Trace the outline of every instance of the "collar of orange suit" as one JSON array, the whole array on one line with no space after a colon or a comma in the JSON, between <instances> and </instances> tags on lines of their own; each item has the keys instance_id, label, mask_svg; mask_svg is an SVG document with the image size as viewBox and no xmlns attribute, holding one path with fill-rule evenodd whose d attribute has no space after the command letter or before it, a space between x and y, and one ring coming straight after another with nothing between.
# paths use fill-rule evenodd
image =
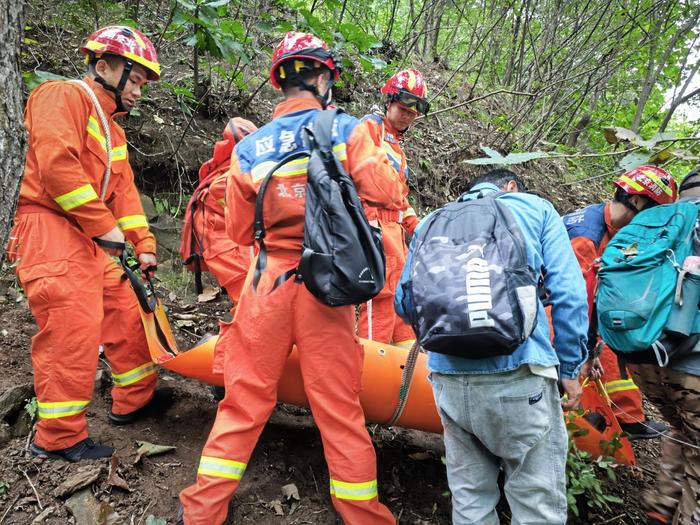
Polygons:
<instances>
[{"instance_id":1,"label":"collar of orange suit","mask_svg":"<svg viewBox=\"0 0 700 525\"><path fill-rule=\"evenodd\" d=\"M90 86L95 93L99 103L107 115L118 117L116 116L126 115L126 112L116 112L116 99L106 90L103 87L87 75L83 80Z\"/></svg>"},{"instance_id":2,"label":"collar of orange suit","mask_svg":"<svg viewBox=\"0 0 700 525\"><path fill-rule=\"evenodd\" d=\"M273 114L273 118L277 118L287 114L293 113L299 111L313 109L322 109L321 104L315 99L292 97L280 102L275 108Z\"/></svg>"},{"instance_id":3,"label":"collar of orange suit","mask_svg":"<svg viewBox=\"0 0 700 525\"><path fill-rule=\"evenodd\" d=\"M618 232L620 228L614 228L611 223L610 204L606 203L604 207L604 217L606 228L610 237L612 237Z\"/></svg>"}]
</instances>

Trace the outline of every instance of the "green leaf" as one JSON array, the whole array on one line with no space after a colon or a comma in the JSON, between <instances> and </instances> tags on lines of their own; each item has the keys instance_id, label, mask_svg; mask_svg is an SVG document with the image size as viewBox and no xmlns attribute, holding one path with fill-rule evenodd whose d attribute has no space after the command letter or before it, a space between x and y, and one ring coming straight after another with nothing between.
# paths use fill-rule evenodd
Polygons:
<instances>
[{"instance_id":1,"label":"green leaf","mask_svg":"<svg viewBox=\"0 0 700 525\"><path fill-rule=\"evenodd\" d=\"M176 447L167 445L159 445L144 441L136 441L137 445L139 445L134 463L135 464L137 463L144 457L162 454L167 452L176 450Z\"/></svg>"},{"instance_id":2,"label":"green leaf","mask_svg":"<svg viewBox=\"0 0 700 525\"><path fill-rule=\"evenodd\" d=\"M204 3L205 6L212 8L216 8L224 6L227 6L230 2L232 0L212 0Z\"/></svg>"},{"instance_id":3,"label":"green leaf","mask_svg":"<svg viewBox=\"0 0 700 525\"><path fill-rule=\"evenodd\" d=\"M607 127L603 129L604 136L607 142L611 144L617 144L620 142L633 142L643 140L634 132L626 128L620 127Z\"/></svg>"},{"instance_id":4,"label":"green leaf","mask_svg":"<svg viewBox=\"0 0 700 525\"><path fill-rule=\"evenodd\" d=\"M647 153L637 151L630 153L622 158L619 163L620 167L627 171L649 162L650 160L650 155Z\"/></svg>"},{"instance_id":5,"label":"green leaf","mask_svg":"<svg viewBox=\"0 0 700 525\"><path fill-rule=\"evenodd\" d=\"M47 71L37 70L27 72L23 72L22 75L25 82L30 91L31 91L37 87L41 84L46 81L59 80L68 80L68 77L63 77L65 76L55 74Z\"/></svg>"}]
</instances>

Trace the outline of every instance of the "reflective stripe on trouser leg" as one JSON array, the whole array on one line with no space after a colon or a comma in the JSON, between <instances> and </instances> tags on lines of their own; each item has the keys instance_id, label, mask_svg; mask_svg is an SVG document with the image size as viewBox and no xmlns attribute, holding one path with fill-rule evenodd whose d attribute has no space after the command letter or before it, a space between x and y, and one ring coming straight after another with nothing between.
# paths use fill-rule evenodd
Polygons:
<instances>
[{"instance_id":1,"label":"reflective stripe on trouser leg","mask_svg":"<svg viewBox=\"0 0 700 525\"><path fill-rule=\"evenodd\" d=\"M353 483L336 480L331 478L330 481L330 491L331 495L339 499L352 500L358 501L369 500L378 497L377 486L377 479L367 482Z\"/></svg>"},{"instance_id":2,"label":"reflective stripe on trouser leg","mask_svg":"<svg viewBox=\"0 0 700 525\"><path fill-rule=\"evenodd\" d=\"M618 358L618 356L605 344L600 355L600 360L604 370L602 381L613 404L612 409L618 420L622 423L633 423L643 421L645 418L642 406L641 394L638 388L630 379L625 366Z\"/></svg>"},{"instance_id":3,"label":"reflective stripe on trouser leg","mask_svg":"<svg viewBox=\"0 0 700 525\"><path fill-rule=\"evenodd\" d=\"M135 295L127 280L122 279L123 271L111 258L104 256L103 260L104 284L104 308L105 316L102 325L102 340L105 350L105 355L111 366L114 386L111 391L113 401L112 406L113 413L120 415L128 414L144 406L152 399L157 380L157 370L151 359Z\"/></svg>"},{"instance_id":4,"label":"reflective stripe on trouser leg","mask_svg":"<svg viewBox=\"0 0 700 525\"><path fill-rule=\"evenodd\" d=\"M126 372L118 374L112 373L112 378L115 386L120 387L125 387L142 380L149 376L154 375L156 372L155 366L152 362L148 362Z\"/></svg>"},{"instance_id":5,"label":"reflective stripe on trouser leg","mask_svg":"<svg viewBox=\"0 0 700 525\"><path fill-rule=\"evenodd\" d=\"M246 463L226 459L201 455L200 461L197 473L199 475L223 478L235 480L241 480L246 468Z\"/></svg>"},{"instance_id":6,"label":"reflective stripe on trouser leg","mask_svg":"<svg viewBox=\"0 0 700 525\"><path fill-rule=\"evenodd\" d=\"M91 400L76 400L74 401L46 402L37 401L39 419L54 419L73 416L85 411Z\"/></svg>"},{"instance_id":7,"label":"reflective stripe on trouser leg","mask_svg":"<svg viewBox=\"0 0 700 525\"><path fill-rule=\"evenodd\" d=\"M364 413L360 404L359 393L362 389L363 349L354 336L354 311L352 307L331 307L319 302L305 287L300 286L294 316L294 327L299 354L299 362L305 390L313 416L321 433L324 454L327 462L333 491L332 503L346 525L387 525L396 523L393 514L378 501L376 485L376 462L375 451L365 425ZM328 353L328 347L333 347L336 351Z\"/></svg>"},{"instance_id":8,"label":"reflective stripe on trouser leg","mask_svg":"<svg viewBox=\"0 0 700 525\"><path fill-rule=\"evenodd\" d=\"M227 394L219 404L215 421L201 455L207 458L231 458L235 453L235 459L226 459L244 465L248 462L262 430L277 400L277 386L293 342L292 335L291 313L297 309L295 299L297 291L303 287L289 279L270 295L258 295L249 288L245 288L236 310L235 321L221 331L215 352L224 356L224 375ZM233 477L243 473L236 471L241 466L234 464L214 465L208 461L202 463L195 483L181 491L180 496L187 525L219 525L225 521L231 497L238 487L239 480ZM296 264L296 260L285 262L286 269L272 256L268 261L269 267L261 279L260 285L264 290L276 276ZM231 476L223 478L222 473Z\"/></svg>"}]
</instances>

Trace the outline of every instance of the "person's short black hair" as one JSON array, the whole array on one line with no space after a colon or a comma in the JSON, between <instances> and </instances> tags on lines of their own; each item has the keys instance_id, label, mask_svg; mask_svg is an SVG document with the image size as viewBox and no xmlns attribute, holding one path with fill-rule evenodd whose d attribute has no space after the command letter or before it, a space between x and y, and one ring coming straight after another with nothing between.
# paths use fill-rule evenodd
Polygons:
<instances>
[{"instance_id":1,"label":"person's short black hair","mask_svg":"<svg viewBox=\"0 0 700 525\"><path fill-rule=\"evenodd\" d=\"M88 73L96 74L96 68L95 70L96 63L100 60L105 60L113 71L115 69L126 60L122 57L117 55L111 54L105 54L98 57L95 53L91 53L88 63L87 68Z\"/></svg>"},{"instance_id":2,"label":"person's short black hair","mask_svg":"<svg viewBox=\"0 0 700 525\"><path fill-rule=\"evenodd\" d=\"M518 191L523 192L527 190L526 186L521 176L510 170L502 168L498 168L490 171L483 175L479 176L470 182L467 188L468 191L478 184L485 183L490 183L495 185L501 189L505 187L508 182L515 181L517 185Z\"/></svg>"},{"instance_id":3,"label":"person's short black hair","mask_svg":"<svg viewBox=\"0 0 700 525\"><path fill-rule=\"evenodd\" d=\"M679 193L681 193L692 188L700 186L700 167L696 167L685 176L682 181L679 188Z\"/></svg>"}]
</instances>

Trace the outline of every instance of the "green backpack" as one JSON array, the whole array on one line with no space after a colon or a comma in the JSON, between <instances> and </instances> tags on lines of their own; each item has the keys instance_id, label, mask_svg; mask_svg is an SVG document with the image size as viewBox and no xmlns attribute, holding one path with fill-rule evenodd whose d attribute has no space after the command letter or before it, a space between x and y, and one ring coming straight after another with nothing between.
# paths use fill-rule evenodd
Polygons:
<instances>
[{"instance_id":1,"label":"green backpack","mask_svg":"<svg viewBox=\"0 0 700 525\"><path fill-rule=\"evenodd\" d=\"M690 351L699 337L700 329L700 318L697 314L697 300L692 307L689 328L683 336L668 329L671 313L680 300L680 291L685 273L680 270L686 257L692 254L694 234L698 215L698 204L686 202L657 206L640 213L613 237L601 257L596 300L598 331L604 342L628 361L639 363L654 363L664 367L673 359ZM693 280L695 287L700 287L700 282Z\"/></svg>"}]
</instances>

